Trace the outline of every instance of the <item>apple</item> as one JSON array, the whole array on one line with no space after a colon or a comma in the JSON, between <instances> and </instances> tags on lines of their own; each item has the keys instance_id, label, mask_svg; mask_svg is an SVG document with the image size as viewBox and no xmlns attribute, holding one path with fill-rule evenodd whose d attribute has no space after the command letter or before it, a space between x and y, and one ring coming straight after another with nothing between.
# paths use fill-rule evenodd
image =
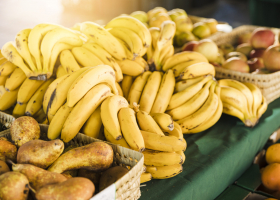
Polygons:
<instances>
[{"instance_id":1,"label":"apple","mask_svg":"<svg viewBox=\"0 0 280 200\"><path fill-rule=\"evenodd\" d=\"M211 40L209 39L202 39L204 40L200 40L197 45L196 44L193 50L194 51L198 52L202 54L207 58L209 62L215 62L219 54L217 45Z\"/></svg>"},{"instance_id":2,"label":"apple","mask_svg":"<svg viewBox=\"0 0 280 200\"><path fill-rule=\"evenodd\" d=\"M190 41L196 41L199 39L195 37L192 33L192 32L187 31L189 32L181 32L178 34L176 34L174 39L177 46L182 46L186 43Z\"/></svg>"},{"instance_id":3,"label":"apple","mask_svg":"<svg viewBox=\"0 0 280 200\"><path fill-rule=\"evenodd\" d=\"M250 72L250 69L247 63L240 59L236 57L232 57L225 61L225 62L222 67L228 69L235 71L243 72L248 73Z\"/></svg>"},{"instance_id":4,"label":"apple","mask_svg":"<svg viewBox=\"0 0 280 200\"><path fill-rule=\"evenodd\" d=\"M218 23L217 20L210 18L212 19L208 19L204 21L206 25L210 28L211 34L218 32L217 31L217 27Z\"/></svg>"},{"instance_id":5,"label":"apple","mask_svg":"<svg viewBox=\"0 0 280 200\"><path fill-rule=\"evenodd\" d=\"M237 52L231 52L226 55L226 59L228 59L232 57L236 57L244 61L245 62L247 62L247 58L243 53Z\"/></svg>"},{"instance_id":6,"label":"apple","mask_svg":"<svg viewBox=\"0 0 280 200\"><path fill-rule=\"evenodd\" d=\"M275 38L275 34L269 29L262 28L258 28L254 30L251 37L250 42L253 48L256 49L264 48L265 49L274 44Z\"/></svg>"},{"instance_id":7,"label":"apple","mask_svg":"<svg viewBox=\"0 0 280 200\"><path fill-rule=\"evenodd\" d=\"M194 24L194 27L192 31L194 35L201 39L205 38L211 35L211 31L209 27L203 22L198 22Z\"/></svg>"},{"instance_id":8,"label":"apple","mask_svg":"<svg viewBox=\"0 0 280 200\"><path fill-rule=\"evenodd\" d=\"M235 51L235 47L234 49L233 45L229 44L223 44L218 47L223 51L224 55L226 55L231 52Z\"/></svg>"},{"instance_id":9,"label":"apple","mask_svg":"<svg viewBox=\"0 0 280 200\"><path fill-rule=\"evenodd\" d=\"M264 64L267 69L272 72L279 71L280 69L280 46L278 45L273 45L266 49L266 50L263 56Z\"/></svg>"},{"instance_id":10,"label":"apple","mask_svg":"<svg viewBox=\"0 0 280 200\"><path fill-rule=\"evenodd\" d=\"M193 51L194 47L200 42L196 41L191 41L187 43L182 47L182 49L180 50L185 51Z\"/></svg>"},{"instance_id":11,"label":"apple","mask_svg":"<svg viewBox=\"0 0 280 200\"><path fill-rule=\"evenodd\" d=\"M254 49L250 52L250 56L248 57L253 58L258 57L262 58L264 54L265 50L266 49Z\"/></svg>"},{"instance_id":12,"label":"apple","mask_svg":"<svg viewBox=\"0 0 280 200\"><path fill-rule=\"evenodd\" d=\"M250 43L250 39L252 34L251 32L247 32L243 33L243 34L238 36L237 41L238 44L246 43Z\"/></svg>"},{"instance_id":13,"label":"apple","mask_svg":"<svg viewBox=\"0 0 280 200\"><path fill-rule=\"evenodd\" d=\"M173 21L174 21L178 18L176 17L185 16L187 18L188 16L186 12L185 11L185 10L177 8L175 9L170 10L172 11L168 11L168 13L170 17L172 20Z\"/></svg>"},{"instance_id":14,"label":"apple","mask_svg":"<svg viewBox=\"0 0 280 200\"><path fill-rule=\"evenodd\" d=\"M248 64L250 68L250 72L253 72L257 70L257 69L261 69L265 67L264 64L264 62L262 58L257 58L257 57L255 58L251 58L251 59L247 61L247 65Z\"/></svg>"},{"instance_id":15,"label":"apple","mask_svg":"<svg viewBox=\"0 0 280 200\"><path fill-rule=\"evenodd\" d=\"M241 44L236 47L236 51L242 53L247 57L249 57L250 53L253 49L251 45L248 43L244 43L242 44Z\"/></svg>"}]
</instances>

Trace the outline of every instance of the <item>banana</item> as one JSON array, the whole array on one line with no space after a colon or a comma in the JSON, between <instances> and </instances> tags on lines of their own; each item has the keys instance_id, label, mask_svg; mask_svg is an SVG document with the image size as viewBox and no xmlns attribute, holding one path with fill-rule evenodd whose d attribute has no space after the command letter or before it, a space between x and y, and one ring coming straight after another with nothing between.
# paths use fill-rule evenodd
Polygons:
<instances>
[{"instance_id":1,"label":"banana","mask_svg":"<svg viewBox=\"0 0 280 200\"><path fill-rule=\"evenodd\" d=\"M146 84L148 79L152 73L153 72L148 71L146 72L145 72L140 76L139 76L136 78L131 86L128 96L128 101L130 104L132 106L134 102L137 104L139 103L140 97Z\"/></svg>"},{"instance_id":2,"label":"banana","mask_svg":"<svg viewBox=\"0 0 280 200\"><path fill-rule=\"evenodd\" d=\"M123 93L122 89L118 82L114 83L116 84L116 87L118 91L118 95L123 96L124 96Z\"/></svg>"},{"instance_id":3,"label":"banana","mask_svg":"<svg viewBox=\"0 0 280 200\"><path fill-rule=\"evenodd\" d=\"M111 96L111 91L110 87L104 84L98 84L88 91L82 99L76 104L67 118L63 126L61 133L61 138L64 142L68 142L71 140L77 135L84 124L88 119L95 109L101 104L103 100L110 96ZM102 118L102 114L101 112L101 116Z\"/></svg>"},{"instance_id":4,"label":"banana","mask_svg":"<svg viewBox=\"0 0 280 200\"><path fill-rule=\"evenodd\" d=\"M104 83L108 84L111 88L114 94L118 94L118 91L115 84L115 74L113 70L110 66L106 65L97 65L99 66L92 67L80 75L72 84L68 92L67 97L68 106L73 107L90 89L94 86L100 83Z\"/></svg>"},{"instance_id":5,"label":"banana","mask_svg":"<svg viewBox=\"0 0 280 200\"><path fill-rule=\"evenodd\" d=\"M3 111L8 109L13 106L16 102L17 100L17 96L19 89L13 90L14 91L9 91L5 90L4 86L0 86L0 111Z\"/></svg>"},{"instance_id":6,"label":"banana","mask_svg":"<svg viewBox=\"0 0 280 200\"><path fill-rule=\"evenodd\" d=\"M142 173L140 177L140 184L143 183L150 181L152 178L152 177L151 173Z\"/></svg>"},{"instance_id":7,"label":"banana","mask_svg":"<svg viewBox=\"0 0 280 200\"><path fill-rule=\"evenodd\" d=\"M150 150L146 150L142 152L144 156L144 163L145 165L154 166L165 166L170 165L181 164L183 163L183 159L182 156L174 152L165 152Z\"/></svg>"},{"instance_id":8,"label":"banana","mask_svg":"<svg viewBox=\"0 0 280 200\"><path fill-rule=\"evenodd\" d=\"M85 22L81 24L80 28L82 33L84 33L86 35L96 43L106 50L110 54L115 58L119 60L121 60L126 59L126 55L125 51L123 47L117 39L110 33L105 28L93 22Z\"/></svg>"},{"instance_id":9,"label":"banana","mask_svg":"<svg viewBox=\"0 0 280 200\"><path fill-rule=\"evenodd\" d=\"M217 109L219 100L218 96L214 93L216 85L216 82L213 82L210 88L210 93L206 101L201 107L199 110L188 116L184 118L177 121L177 123L181 126L183 134L184 133L188 133L193 129L200 125L201 124L205 121L206 121L209 116L213 116Z\"/></svg>"},{"instance_id":10,"label":"banana","mask_svg":"<svg viewBox=\"0 0 280 200\"><path fill-rule=\"evenodd\" d=\"M167 20L162 23L160 27L160 33L157 41L157 45L155 49L160 51L171 41L172 41L176 31L176 25L173 21L169 20Z\"/></svg>"},{"instance_id":11,"label":"banana","mask_svg":"<svg viewBox=\"0 0 280 200\"><path fill-rule=\"evenodd\" d=\"M213 65L205 62L200 62L202 63L197 63L189 66L187 67L180 73L179 78L182 79L194 78L197 77L210 74L211 75L215 76L215 69Z\"/></svg>"},{"instance_id":12,"label":"banana","mask_svg":"<svg viewBox=\"0 0 280 200\"><path fill-rule=\"evenodd\" d=\"M140 104L140 109L148 113L150 113L151 110L155 100L159 89L162 78L162 76L161 72L155 71L149 76L149 77L142 93L139 104Z\"/></svg>"},{"instance_id":13,"label":"banana","mask_svg":"<svg viewBox=\"0 0 280 200\"><path fill-rule=\"evenodd\" d=\"M253 97L252 114L257 117L258 115L258 111L257 111L260 106L262 102L262 95L263 97L261 90L255 85L251 83L242 83L245 85L249 88L251 92Z\"/></svg>"},{"instance_id":14,"label":"banana","mask_svg":"<svg viewBox=\"0 0 280 200\"><path fill-rule=\"evenodd\" d=\"M27 104L21 104L23 105L18 104L17 103L15 107L14 107L12 115L17 118L25 115L25 112Z\"/></svg>"},{"instance_id":15,"label":"banana","mask_svg":"<svg viewBox=\"0 0 280 200\"><path fill-rule=\"evenodd\" d=\"M267 105L268 107L266 100L266 99L263 95L262 98L262 103L259 107L257 111L257 115L258 119L264 114L267 109Z\"/></svg>"},{"instance_id":16,"label":"banana","mask_svg":"<svg viewBox=\"0 0 280 200\"><path fill-rule=\"evenodd\" d=\"M163 131L172 131L174 129L174 125L173 120L171 116L165 113L154 113L150 115L152 116L152 117L159 126Z\"/></svg>"},{"instance_id":17,"label":"banana","mask_svg":"<svg viewBox=\"0 0 280 200\"><path fill-rule=\"evenodd\" d=\"M17 67L17 66L10 62L8 61L6 61L0 65L0 76L9 76Z\"/></svg>"},{"instance_id":18,"label":"banana","mask_svg":"<svg viewBox=\"0 0 280 200\"><path fill-rule=\"evenodd\" d=\"M122 90L125 98L128 99L128 95L131 87L133 83L133 78L132 76L124 75L121 85Z\"/></svg>"},{"instance_id":19,"label":"banana","mask_svg":"<svg viewBox=\"0 0 280 200\"><path fill-rule=\"evenodd\" d=\"M1 85L5 86L6 81L8 78L8 76L0 76L0 87Z\"/></svg>"},{"instance_id":20,"label":"banana","mask_svg":"<svg viewBox=\"0 0 280 200\"><path fill-rule=\"evenodd\" d=\"M174 47L171 42L171 41L162 49L161 49L158 61L155 61L159 63L160 68L162 68L163 64L164 66L165 60L166 60L170 57L174 55Z\"/></svg>"},{"instance_id":21,"label":"banana","mask_svg":"<svg viewBox=\"0 0 280 200\"><path fill-rule=\"evenodd\" d=\"M22 68L19 68L15 69L11 75L7 78L5 85L6 90L11 91L16 89L23 83L26 78L27 78L25 74L21 69Z\"/></svg>"},{"instance_id":22,"label":"banana","mask_svg":"<svg viewBox=\"0 0 280 200\"><path fill-rule=\"evenodd\" d=\"M43 110L42 108L33 115L35 116L31 116L39 123L41 123L45 121L47 116L46 115Z\"/></svg>"},{"instance_id":23,"label":"banana","mask_svg":"<svg viewBox=\"0 0 280 200\"><path fill-rule=\"evenodd\" d=\"M179 77L180 77L181 72L183 72L186 68L187 67L194 64L199 63L201 63L201 60L191 60L175 65L176 66L172 67L173 72L174 70L174 74L176 78ZM188 77L187 79L189 79Z\"/></svg>"},{"instance_id":24,"label":"banana","mask_svg":"<svg viewBox=\"0 0 280 200\"><path fill-rule=\"evenodd\" d=\"M118 119L120 123L121 130L124 138L130 147L135 150L141 152L145 150L145 145L144 140L137 123L134 110L128 107L123 107L125 108L121 108L118 114Z\"/></svg>"},{"instance_id":25,"label":"banana","mask_svg":"<svg viewBox=\"0 0 280 200\"><path fill-rule=\"evenodd\" d=\"M74 56L70 50L63 50L60 55L60 61L61 65L68 74L75 71L79 70L81 68L77 62Z\"/></svg>"},{"instance_id":26,"label":"banana","mask_svg":"<svg viewBox=\"0 0 280 200\"><path fill-rule=\"evenodd\" d=\"M151 113L163 113L165 112L167 108L171 98L174 91L175 82L175 78L172 70L168 70L163 76L159 89L154 102L152 106Z\"/></svg>"},{"instance_id":27,"label":"banana","mask_svg":"<svg viewBox=\"0 0 280 200\"><path fill-rule=\"evenodd\" d=\"M172 165L156 167L156 170L150 170L152 169L147 167L147 172L152 174L153 179L165 179L173 177L177 175L183 171L183 168L181 164L174 164L176 165Z\"/></svg>"},{"instance_id":28,"label":"banana","mask_svg":"<svg viewBox=\"0 0 280 200\"><path fill-rule=\"evenodd\" d=\"M215 92L220 99L221 88L219 84L217 84L215 90Z\"/></svg>"},{"instance_id":29,"label":"banana","mask_svg":"<svg viewBox=\"0 0 280 200\"><path fill-rule=\"evenodd\" d=\"M123 74L131 76L137 76L141 75L144 71L144 68L136 62L131 60L123 60L121 61L116 61L120 67Z\"/></svg>"},{"instance_id":30,"label":"banana","mask_svg":"<svg viewBox=\"0 0 280 200\"><path fill-rule=\"evenodd\" d=\"M68 72L61 66L63 65L59 65L56 72L56 78L58 78L68 74Z\"/></svg>"},{"instance_id":31,"label":"banana","mask_svg":"<svg viewBox=\"0 0 280 200\"><path fill-rule=\"evenodd\" d=\"M167 110L170 110L178 107L190 99L201 90L204 85L205 84L213 78L210 74L203 79L197 83L188 87L180 92L177 93L172 96L168 106Z\"/></svg>"},{"instance_id":32,"label":"banana","mask_svg":"<svg viewBox=\"0 0 280 200\"><path fill-rule=\"evenodd\" d=\"M141 66L142 66L142 68L146 71L150 70L149 69L149 66L145 59L142 57L137 57L133 60L136 62Z\"/></svg>"},{"instance_id":33,"label":"banana","mask_svg":"<svg viewBox=\"0 0 280 200\"><path fill-rule=\"evenodd\" d=\"M149 31L151 35L152 41L152 43L151 48L152 46L154 50L157 46L157 42L160 34L160 28L158 27L152 27L148 29L150 30Z\"/></svg>"},{"instance_id":34,"label":"banana","mask_svg":"<svg viewBox=\"0 0 280 200\"><path fill-rule=\"evenodd\" d=\"M90 137L97 138L99 137L99 133L102 126L101 113L100 105L99 107L95 109L95 110L90 116L84 125L81 132Z\"/></svg>"},{"instance_id":35,"label":"banana","mask_svg":"<svg viewBox=\"0 0 280 200\"><path fill-rule=\"evenodd\" d=\"M55 80L52 78L43 83L34 94L28 102L26 108L25 114L28 116L32 116L41 109L43 103L43 99L46 91L48 88L48 86Z\"/></svg>"},{"instance_id":36,"label":"banana","mask_svg":"<svg viewBox=\"0 0 280 200\"><path fill-rule=\"evenodd\" d=\"M241 111L237 108L236 108L230 104L225 102L222 102L223 106L223 113L230 115L231 115L238 118L244 123L245 123L245 119L246 120L244 115L242 111Z\"/></svg>"},{"instance_id":37,"label":"banana","mask_svg":"<svg viewBox=\"0 0 280 200\"><path fill-rule=\"evenodd\" d=\"M116 81L118 82L122 81L123 77L122 71L120 67L117 63L115 59L104 49L102 47L95 43L87 43L82 46L87 49L97 56L103 63L110 66L114 69L116 76Z\"/></svg>"},{"instance_id":38,"label":"banana","mask_svg":"<svg viewBox=\"0 0 280 200\"><path fill-rule=\"evenodd\" d=\"M49 125L48 119L46 118L41 124Z\"/></svg>"},{"instance_id":39,"label":"banana","mask_svg":"<svg viewBox=\"0 0 280 200\"><path fill-rule=\"evenodd\" d=\"M102 122L104 126L109 132L113 137L116 140L118 140L122 138L122 135L120 126L118 118L118 113L121 108L128 107L128 103L126 99L125 98L118 95L114 95L114 96L108 98L102 103L101 108L101 116Z\"/></svg>"},{"instance_id":40,"label":"banana","mask_svg":"<svg viewBox=\"0 0 280 200\"><path fill-rule=\"evenodd\" d=\"M36 66L39 72L43 70L43 65L41 61L41 52L40 50L41 42L44 36L50 31L58 27L59 27L59 25L49 24L37 24L30 32L28 38L28 47L31 54L34 58L36 62Z\"/></svg>"},{"instance_id":41,"label":"banana","mask_svg":"<svg viewBox=\"0 0 280 200\"><path fill-rule=\"evenodd\" d=\"M188 116L192 114L201 108L201 107L205 102L207 99L209 95L209 89L211 85L214 81L213 80L209 80L202 89L190 99L181 105L167 112L174 120L179 120Z\"/></svg>"},{"instance_id":42,"label":"banana","mask_svg":"<svg viewBox=\"0 0 280 200\"><path fill-rule=\"evenodd\" d=\"M28 102L38 89L45 81L33 80L27 78L22 84L19 88L18 93L17 99L17 103L20 104L28 103Z\"/></svg>"},{"instance_id":43,"label":"banana","mask_svg":"<svg viewBox=\"0 0 280 200\"><path fill-rule=\"evenodd\" d=\"M143 131L141 130L142 135L144 139L145 145L146 148L148 149L162 151L170 152L179 151L185 151L187 145L185 141L176 137L172 136L162 136L155 133Z\"/></svg>"},{"instance_id":44,"label":"banana","mask_svg":"<svg viewBox=\"0 0 280 200\"><path fill-rule=\"evenodd\" d=\"M123 41L118 38L115 39L117 39L124 50L126 55L126 59L133 60L134 59L134 55L133 54L130 50L127 44Z\"/></svg>"},{"instance_id":45,"label":"banana","mask_svg":"<svg viewBox=\"0 0 280 200\"><path fill-rule=\"evenodd\" d=\"M165 132L165 135L168 136L174 136L180 139L184 139L183 136L182 130L180 125L176 122L174 122L174 129L172 131L168 130Z\"/></svg>"},{"instance_id":46,"label":"banana","mask_svg":"<svg viewBox=\"0 0 280 200\"><path fill-rule=\"evenodd\" d=\"M76 47L72 49L72 52L75 58L80 65L84 67L92 67L103 64L103 63L97 56L92 53L87 49L83 47Z\"/></svg>"},{"instance_id":47,"label":"banana","mask_svg":"<svg viewBox=\"0 0 280 200\"><path fill-rule=\"evenodd\" d=\"M60 107L58 111L57 111L49 124L48 133L48 138L52 140L58 138L62 130L64 124L69 115L73 108L68 106L66 102L64 105Z\"/></svg>"},{"instance_id":48,"label":"banana","mask_svg":"<svg viewBox=\"0 0 280 200\"><path fill-rule=\"evenodd\" d=\"M141 38L133 31L128 28L120 27L115 27L108 30L111 34L117 38L118 38L124 41L129 47L134 57L135 58L139 56L140 56L141 52L142 52L144 47L143 46Z\"/></svg>"},{"instance_id":49,"label":"banana","mask_svg":"<svg viewBox=\"0 0 280 200\"><path fill-rule=\"evenodd\" d=\"M27 77L36 76L31 70L24 62L22 58L15 47L13 46L12 42L8 42L4 44L1 51L4 57L10 62L19 67L23 70Z\"/></svg>"},{"instance_id":50,"label":"banana","mask_svg":"<svg viewBox=\"0 0 280 200\"><path fill-rule=\"evenodd\" d=\"M131 148L128 144L124 138L122 138L118 140L115 139L109 132L105 127L104 129L104 134L107 141L112 143L115 144L119 145L126 148L131 149Z\"/></svg>"},{"instance_id":51,"label":"banana","mask_svg":"<svg viewBox=\"0 0 280 200\"><path fill-rule=\"evenodd\" d=\"M0 65L1 65L6 62L8 61L1 53L0 58Z\"/></svg>"},{"instance_id":52,"label":"banana","mask_svg":"<svg viewBox=\"0 0 280 200\"><path fill-rule=\"evenodd\" d=\"M175 84L174 92L177 93L182 91L188 87L197 83L203 79L205 78L205 76L201 76L199 77L193 78L180 81Z\"/></svg>"},{"instance_id":53,"label":"banana","mask_svg":"<svg viewBox=\"0 0 280 200\"><path fill-rule=\"evenodd\" d=\"M191 51L185 51L183 52L174 54L173 56L168 59L167 59L162 68L163 71L165 71L181 63L193 60L201 60L201 62L208 62L207 58L201 54L197 52Z\"/></svg>"},{"instance_id":54,"label":"banana","mask_svg":"<svg viewBox=\"0 0 280 200\"><path fill-rule=\"evenodd\" d=\"M176 153L182 156L183 161L182 164L185 162L186 155L185 157L184 151L177 151Z\"/></svg>"},{"instance_id":55,"label":"banana","mask_svg":"<svg viewBox=\"0 0 280 200\"><path fill-rule=\"evenodd\" d=\"M111 20L105 27L107 29L111 28L120 27L127 28L133 31L137 34L138 34L142 41L143 46L147 48L148 47L151 45L151 37L150 33L148 29L143 23L136 19L130 16L120 16Z\"/></svg>"},{"instance_id":56,"label":"banana","mask_svg":"<svg viewBox=\"0 0 280 200\"><path fill-rule=\"evenodd\" d=\"M30 33L31 29L24 29L17 33L15 40L16 48L19 53L24 60L28 65L31 70L33 71L37 71L37 69L32 59L28 46L28 37Z\"/></svg>"}]
</instances>

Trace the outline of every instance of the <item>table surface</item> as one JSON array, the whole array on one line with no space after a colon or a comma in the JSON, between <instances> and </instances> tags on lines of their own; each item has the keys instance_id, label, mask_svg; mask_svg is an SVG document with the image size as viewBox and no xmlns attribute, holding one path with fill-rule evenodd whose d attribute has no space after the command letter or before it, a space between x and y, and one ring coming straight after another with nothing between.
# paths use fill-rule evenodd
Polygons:
<instances>
[{"instance_id":1,"label":"table surface","mask_svg":"<svg viewBox=\"0 0 280 200\"><path fill-rule=\"evenodd\" d=\"M141 187L141 196L140 200L159 199L163 200L166 199L178 200L176 199L201 200L214 199L243 174L246 169L251 165L257 153L263 148L269 137L273 132L279 128L280 124L280 98L270 104L267 111L261 118L258 124L253 128L245 127L240 120L231 116L223 114L218 123L211 128L203 132L193 135L185 135L188 146L185 152L186 160L184 164L182 173L173 178L161 180L155 180L145 183L146 186Z\"/></svg>"}]
</instances>

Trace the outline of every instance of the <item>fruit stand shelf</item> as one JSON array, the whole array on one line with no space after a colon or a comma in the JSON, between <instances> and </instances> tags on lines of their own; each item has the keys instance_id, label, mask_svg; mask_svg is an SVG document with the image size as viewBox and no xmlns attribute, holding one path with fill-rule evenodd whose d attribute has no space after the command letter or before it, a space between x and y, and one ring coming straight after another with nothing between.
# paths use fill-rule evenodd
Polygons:
<instances>
[{"instance_id":1,"label":"fruit stand shelf","mask_svg":"<svg viewBox=\"0 0 280 200\"><path fill-rule=\"evenodd\" d=\"M168 199L177 200L182 199L195 200L200 199L207 200L214 199L243 174L248 167L252 164L257 152L262 149L272 133L280 127L280 97L268 106L266 113L262 116L258 124L253 128L245 127L242 122L236 118L224 114L216 125L206 131L193 135L185 135L184 137L188 144L187 150L185 152L186 160L183 166L183 172L171 179L159 180L155 180L145 183L146 186L141 187L141 196L140 200L159 199Z\"/></svg>"}]
</instances>

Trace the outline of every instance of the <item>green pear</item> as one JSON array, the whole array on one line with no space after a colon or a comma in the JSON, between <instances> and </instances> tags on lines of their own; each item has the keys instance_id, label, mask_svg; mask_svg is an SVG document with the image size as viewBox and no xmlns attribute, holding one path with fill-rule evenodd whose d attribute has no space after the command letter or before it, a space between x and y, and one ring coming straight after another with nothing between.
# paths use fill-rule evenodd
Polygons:
<instances>
[{"instance_id":1,"label":"green pear","mask_svg":"<svg viewBox=\"0 0 280 200\"><path fill-rule=\"evenodd\" d=\"M148 21L148 16L146 12L142 11L137 11L133 12L129 15L137 19L143 23L147 23Z\"/></svg>"},{"instance_id":2,"label":"green pear","mask_svg":"<svg viewBox=\"0 0 280 200\"><path fill-rule=\"evenodd\" d=\"M191 20L189 20L191 19L185 16L180 16L178 17L177 17L174 21L176 25L176 31L179 32L185 32L192 31L193 29L193 24Z\"/></svg>"},{"instance_id":3,"label":"green pear","mask_svg":"<svg viewBox=\"0 0 280 200\"><path fill-rule=\"evenodd\" d=\"M64 143L59 139L58 139L50 141L36 140L34 140L30 141L24 144L19 148L17 156L17 163L24 164L32 164L36 166L44 169L51 165L62 153L64 149Z\"/></svg>"},{"instance_id":4,"label":"green pear","mask_svg":"<svg viewBox=\"0 0 280 200\"><path fill-rule=\"evenodd\" d=\"M0 156L2 161L2 159L5 160L9 160L7 159L14 161L14 162L16 161L17 151L17 147L10 142L4 139L0 139Z\"/></svg>"},{"instance_id":5,"label":"green pear","mask_svg":"<svg viewBox=\"0 0 280 200\"><path fill-rule=\"evenodd\" d=\"M194 27L192 31L194 35L200 38L201 39L205 38L211 35L211 31L209 27L203 22L198 22L194 24Z\"/></svg>"},{"instance_id":6,"label":"green pear","mask_svg":"<svg viewBox=\"0 0 280 200\"><path fill-rule=\"evenodd\" d=\"M190 41L196 41L199 39L195 37L193 33L192 35L192 32L188 31L189 32L181 32L175 35L174 39L177 46L182 46L186 43Z\"/></svg>"},{"instance_id":7,"label":"green pear","mask_svg":"<svg viewBox=\"0 0 280 200\"><path fill-rule=\"evenodd\" d=\"M226 55L231 52L235 51L235 47L234 49L233 45L229 44L223 44L218 47L223 51L224 56L225 55Z\"/></svg>"}]
</instances>

